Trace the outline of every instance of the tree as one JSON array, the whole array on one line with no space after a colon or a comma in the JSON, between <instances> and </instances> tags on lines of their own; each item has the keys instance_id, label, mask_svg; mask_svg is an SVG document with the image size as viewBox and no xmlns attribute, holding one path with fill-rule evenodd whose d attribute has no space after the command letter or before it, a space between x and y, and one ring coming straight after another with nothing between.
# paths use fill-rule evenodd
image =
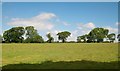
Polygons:
<instances>
[{"instance_id":1,"label":"tree","mask_svg":"<svg viewBox=\"0 0 120 71\"><path fill-rule=\"evenodd\" d=\"M50 43L54 41L54 38L50 36L52 35L49 33L46 35L48 39L48 40L46 41Z\"/></svg>"},{"instance_id":2,"label":"tree","mask_svg":"<svg viewBox=\"0 0 120 71\"><path fill-rule=\"evenodd\" d=\"M107 36L110 42L114 42L115 40L115 35L116 34L112 33Z\"/></svg>"},{"instance_id":3,"label":"tree","mask_svg":"<svg viewBox=\"0 0 120 71\"><path fill-rule=\"evenodd\" d=\"M9 43L13 42L18 43L23 42L24 38L23 39L23 35L25 32L23 27L14 27L8 30L3 33L3 37L5 42L11 42Z\"/></svg>"},{"instance_id":4,"label":"tree","mask_svg":"<svg viewBox=\"0 0 120 71\"><path fill-rule=\"evenodd\" d=\"M38 34L36 28L35 30L33 26L28 26L25 28L26 32L26 37L25 42L30 43L40 43L44 42L44 41L42 37L43 36L41 36Z\"/></svg>"},{"instance_id":5,"label":"tree","mask_svg":"<svg viewBox=\"0 0 120 71\"><path fill-rule=\"evenodd\" d=\"M87 40L87 33L86 35L78 36L77 38L77 42L86 42Z\"/></svg>"},{"instance_id":6,"label":"tree","mask_svg":"<svg viewBox=\"0 0 120 71\"><path fill-rule=\"evenodd\" d=\"M118 41L119 43L120 41L120 34L117 35Z\"/></svg>"},{"instance_id":7,"label":"tree","mask_svg":"<svg viewBox=\"0 0 120 71\"><path fill-rule=\"evenodd\" d=\"M0 43L2 43L2 36L0 34Z\"/></svg>"},{"instance_id":8,"label":"tree","mask_svg":"<svg viewBox=\"0 0 120 71\"><path fill-rule=\"evenodd\" d=\"M33 43L43 43L44 41L42 37L43 36L37 35L36 34L33 38Z\"/></svg>"},{"instance_id":9,"label":"tree","mask_svg":"<svg viewBox=\"0 0 120 71\"><path fill-rule=\"evenodd\" d=\"M58 35L58 39L61 40L62 40L63 44L67 39L67 37L71 35L71 33L67 31L63 31L65 32L60 32L56 35Z\"/></svg>"},{"instance_id":10,"label":"tree","mask_svg":"<svg viewBox=\"0 0 120 71\"><path fill-rule=\"evenodd\" d=\"M94 28L93 31L92 29L88 35L88 40L94 42L103 42L103 39L107 37L109 30L108 29L100 28Z\"/></svg>"}]
</instances>

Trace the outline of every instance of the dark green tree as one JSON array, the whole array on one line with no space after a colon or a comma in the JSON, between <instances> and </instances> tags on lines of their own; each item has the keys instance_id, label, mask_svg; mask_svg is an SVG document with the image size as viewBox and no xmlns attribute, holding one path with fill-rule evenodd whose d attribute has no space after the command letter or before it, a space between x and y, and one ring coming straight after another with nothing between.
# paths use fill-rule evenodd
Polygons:
<instances>
[{"instance_id":1,"label":"dark green tree","mask_svg":"<svg viewBox=\"0 0 120 71\"><path fill-rule=\"evenodd\" d=\"M47 42L52 43L50 42L54 42L54 38L52 37L50 33L49 33L46 35L48 39Z\"/></svg>"},{"instance_id":2,"label":"dark green tree","mask_svg":"<svg viewBox=\"0 0 120 71\"><path fill-rule=\"evenodd\" d=\"M25 42L30 43L40 43L44 42L44 41L42 37L43 36L41 36L38 34L36 28L35 30L33 26L28 26L25 28L26 32L26 37Z\"/></svg>"},{"instance_id":3,"label":"dark green tree","mask_svg":"<svg viewBox=\"0 0 120 71\"><path fill-rule=\"evenodd\" d=\"M115 34L113 33L109 34L107 36L110 42L114 42L115 40Z\"/></svg>"},{"instance_id":4,"label":"dark green tree","mask_svg":"<svg viewBox=\"0 0 120 71\"><path fill-rule=\"evenodd\" d=\"M66 42L66 41L69 35L70 37L71 33L67 31L63 31L65 32L60 32L56 35L58 35L58 39L61 40L62 40L63 43Z\"/></svg>"},{"instance_id":5,"label":"dark green tree","mask_svg":"<svg viewBox=\"0 0 120 71\"><path fill-rule=\"evenodd\" d=\"M23 42L24 39L23 36L25 32L24 28L22 27L14 27L4 32L3 35L4 41L7 42L12 43L10 42L18 43Z\"/></svg>"},{"instance_id":6,"label":"dark green tree","mask_svg":"<svg viewBox=\"0 0 120 71\"><path fill-rule=\"evenodd\" d=\"M103 39L107 37L109 30L108 29L100 28L94 28L93 31L92 29L88 35L88 40L94 42L103 42Z\"/></svg>"},{"instance_id":7,"label":"dark green tree","mask_svg":"<svg viewBox=\"0 0 120 71\"><path fill-rule=\"evenodd\" d=\"M117 35L118 41L119 43L120 41L120 34Z\"/></svg>"},{"instance_id":8,"label":"dark green tree","mask_svg":"<svg viewBox=\"0 0 120 71\"><path fill-rule=\"evenodd\" d=\"M86 42L87 40L87 36L89 35L85 34L87 35L78 36L77 38L77 42Z\"/></svg>"}]
</instances>

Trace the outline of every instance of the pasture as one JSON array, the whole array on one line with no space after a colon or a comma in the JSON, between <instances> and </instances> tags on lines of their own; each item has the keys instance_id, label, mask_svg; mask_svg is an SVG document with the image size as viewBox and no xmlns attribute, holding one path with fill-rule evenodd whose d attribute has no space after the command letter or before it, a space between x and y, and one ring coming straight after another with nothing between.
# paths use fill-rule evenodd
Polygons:
<instances>
[{"instance_id":1,"label":"pasture","mask_svg":"<svg viewBox=\"0 0 120 71\"><path fill-rule=\"evenodd\" d=\"M24 44L25 43L14 44L16 43L13 43L9 44L2 44L2 67L6 69L87 69L112 69L110 68L114 69L118 68L117 62L118 60L118 44L116 43L33 43L35 44L30 43Z\"/></svg>"}]
</instances>

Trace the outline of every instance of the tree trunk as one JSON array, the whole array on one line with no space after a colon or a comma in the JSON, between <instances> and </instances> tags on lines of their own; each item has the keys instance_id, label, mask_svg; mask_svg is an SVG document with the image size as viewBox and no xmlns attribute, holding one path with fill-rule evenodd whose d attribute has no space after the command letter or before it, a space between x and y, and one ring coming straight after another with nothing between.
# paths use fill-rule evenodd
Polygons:
<instances>
[{"instance_id":1,"label":"tree trunk","mask_svg":"<svg viewBox=\"0 0 120 71\"><path fill-rule=\"evenodd\" d=\"M65 41L63 38L62 42L64 43Z\"/></svg>"}]
</instances>

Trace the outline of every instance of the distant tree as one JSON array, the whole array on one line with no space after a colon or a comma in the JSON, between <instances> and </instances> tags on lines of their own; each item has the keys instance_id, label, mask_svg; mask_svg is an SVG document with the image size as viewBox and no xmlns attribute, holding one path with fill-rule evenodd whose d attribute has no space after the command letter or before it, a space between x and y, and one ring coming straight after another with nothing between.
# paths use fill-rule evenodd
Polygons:
<instances>
[{"instance_id":1,"label":"distant tree","mask_svg":"<svg viewBox=\"0 0 120 71\"><path fill-rule=\"evenodd\" d=\"M0 43L2 43L2 36L0 34Z\"/></svg>"},{"instance_id":2,"label":"distant tree","mask_svg":"<svg viewBox=\"0 0 120 71\"><path fill-rule=\"evenodd\" d=\"M23 27L14 27L4 32L3 35L4 41L7 42L12 43L10 42L18 43L23 42L24 38L23 39L23 35L25 32Z\"/></svg>"},{"instance_id":3,"label":"distant tree","mask_svg":"<svg viewBox=\"0 0 120 71\"><path fill-rule=\"evenodd\" d=\"M107 36L110 42L114 42L115 40L115 35L116 34L112 33Z\"/></svg>"},{"instance_id":4,"label":"distant tree","mask_svg":"<svg viewBox=\"0 0 120 71\"><path fill-rule=\"evenodd\" d=\"M117 35L118 41L119 43L120 41L120 34Z\"/></svg>"},{"instance_id":5,"label":"distant tree","mask_svg":"<svg viewBox=\"0 0 120 71\"><path fill-rule=\"evenodd\" d=\"M77 38L77 42L86 42L87 40L87 36L89 35L85 34L87 35L78 36Z\"/></svg>"},{"instance_id":6,"label":"distant tree","mask_svg":"<svg viewBox=\"0 0 120 71\"><path fill-rule=\"evenodd\" d=\"M81 37L79 35L77 38L77 42L81 42Z\"/></svg>"},{"instance_id":7,"label":"distant tree","mask_svg":"<svg viewBox=\"0 0 120 71\"><path fill-rule=\"evenodd\" d=\"M86 37L87 37L87 43L95 42L95 40L93 36L92 37L90 32ZM94 40L94 41L93 42L93 40Z\"/></svg>"},{"instance_id":8,"label":"distant tree","mask_svg":"<svg viewBox=\"0 0 120 71\"><path fill-rule=\"evenodd\" d=\"M70 37L71 33L67 31L63 31L65 32L60 32L56 35L58 35L58 39L61 40L62 40L63 44L67 39L69 35Z\"/></svg>"},{"instance_id":9,"label":"distant tree","mask_svg":"<svg viewBox=\"0 0 120 71\"><path fill-rule=\"evenodd\" d=\"M47 42L51 43L52 41L53 43L54 39L49 32L47 35L46 35L48 39Z\"/></svg>"},{"instance_id":10,"label":"distant tree","mask_svg":"<svg viewBox=\"0 0 120 71\"><path fill-rule=\"evenodd\" d=\"M41 36L38 34L36 28L35 30L33 26L28 26L25 28L26 32L26 37L25 42L30 43L40 43L44 42L44 41L42 37L43 36Z\"/></svg>"},{"instance_id":11,"label":"distant tree","mask_svg":"<svg viewBox=\"0 0 120 71\"><path fill-rule=\"evenodd\" d=\"M88 40L92 42L103 42L103 39L107 37L109 30L108 29L100 28L94 28L93 31L92 29L88 35Z\"/></svg>"},{"instance_id":12,"label":"distant tree","mask_svg":"<svg viewBox=\"0 0 120 71\"><path fill-rule=\"evenodd\" d=\"M42 37L43 36L37 35L36 34L33 38L33 43L43 43L44 41Z\"/></svg>"}]
</instances>

